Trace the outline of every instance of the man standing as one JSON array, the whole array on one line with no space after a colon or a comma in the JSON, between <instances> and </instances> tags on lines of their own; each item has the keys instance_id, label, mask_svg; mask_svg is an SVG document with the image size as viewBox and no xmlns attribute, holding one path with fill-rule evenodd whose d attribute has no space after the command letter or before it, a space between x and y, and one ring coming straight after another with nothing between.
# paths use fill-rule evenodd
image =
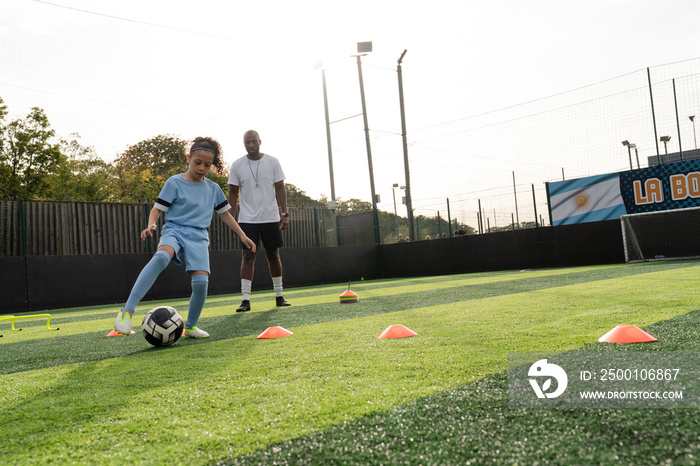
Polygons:
<instances>
[{"instance_id":1,"label":"man standing","mask_svg":"<svg viewBox=\"0 0 700 466\"><path fill-rule=\"evenodd\" d=\"M239 200L240 193L240 209L238 223L247 236L257 245L262 240L276 296L276 306L291 306L282 296L282 265L278 249L283 246L282 231L288 228L289 218L284 180L285 176L278 160L270 155L260 152L261 139L256 131L251 130L244 133L244 143L247 155L236 160L230 169L228 201L234 210ZM257 253L242 247L241 280L242 302L235 312L245 312L251 310L250 297L255 261Z\"/></svg>"}]
</instances>

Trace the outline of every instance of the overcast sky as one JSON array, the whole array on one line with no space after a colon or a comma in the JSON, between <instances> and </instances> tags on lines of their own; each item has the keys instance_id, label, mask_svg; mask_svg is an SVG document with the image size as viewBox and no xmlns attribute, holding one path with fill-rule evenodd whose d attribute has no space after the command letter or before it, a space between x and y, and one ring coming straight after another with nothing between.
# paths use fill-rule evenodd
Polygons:
<instances>
[{"instance_id":1,"label":"overcast sky","mask_svg":"<svg viewBox=\"0 0 700 466\"><path fill-rule=\"evenodd\" d=\"M414 206L432 209L430 201L472 191L474 187L440 181L451 173L465 174L476 162L465 158L446 161L424 148L454 128L444 123L538 99L654 66L700 57L700 1L598 0L579 2L557 0L445 1L282 1L226 2L219 0L178 1L124 0L118 2L2 0L0 4L0 93L14 119L26 115L33 105L43 108L60 137L79 132L83 146L94 146L100 156L111 161L129 145L159 134L173 134L186 139L208 134L221 140L228 164L243 154L242 134L250 128L260 131L263 151L280 158L288 181L315 198L330 194L320 61L326 66L337 197L370 200L367 162L356 64L356 42L372 40L374 51L362 59L377 192L382 196L381 209L393 210L391 184L405 184L396 71L397 58L407 49L403 64L404 87L413 190Z\"/></svg>"}]
</instances>

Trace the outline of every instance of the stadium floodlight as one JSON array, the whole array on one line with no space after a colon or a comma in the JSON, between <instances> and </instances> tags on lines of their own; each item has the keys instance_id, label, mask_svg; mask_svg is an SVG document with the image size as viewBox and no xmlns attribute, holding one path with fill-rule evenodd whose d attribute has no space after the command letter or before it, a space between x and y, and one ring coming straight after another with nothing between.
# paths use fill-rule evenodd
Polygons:
<instances>
[{"instance_id":1,"label":"stadium floodlight","mask_svg":"<svg viewBox=\"0 0 700 466\"><path fill-rule=\"evenodd\" d=\"M357 52L361 54L364 53L368 53L372 52L372 42L370 41L368 42L358 42L357 45Z\"/></svg>"},{"instance_id":2,"label":"stadium floodlight","mask_svg":"<svg viewBox=\"0 0 700 466\"><path fill-rule=\"evenodd\" d=\"M667 143L670 141L671 137L672 136L661 136L660 139L660 141L664 143L665 153L665 155L668 155L667 147Z\"/></svg>"}]
</instances>

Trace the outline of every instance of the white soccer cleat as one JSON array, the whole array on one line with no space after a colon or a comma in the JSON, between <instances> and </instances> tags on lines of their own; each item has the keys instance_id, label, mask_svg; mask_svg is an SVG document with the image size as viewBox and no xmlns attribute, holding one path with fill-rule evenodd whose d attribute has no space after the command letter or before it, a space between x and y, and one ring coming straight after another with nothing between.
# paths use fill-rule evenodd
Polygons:
<instances>
[{"instance_id":1,"label":"white soccer cleat","mask_svg":"<svg viewBox=\"0 0 700 466\"><path fill-rule=\"evenodd\" d=\"M114 327L117 332L126 335L131 335L131 317L128 312L126 312L123 308L119 312L116 318L115 325Z\"/></svg>"},{"instance_id":2,"label":"white soccer cleat","mask_svg":"<svg viewBox=\"0 0 700 466\"><path fill-rule=\"evenodd\" d=\"M189 338L207 338L210 336L207 332L202 330L195 326L194 325L192 329L185 329L185 336Z\"/></svg>"}]
</instances>

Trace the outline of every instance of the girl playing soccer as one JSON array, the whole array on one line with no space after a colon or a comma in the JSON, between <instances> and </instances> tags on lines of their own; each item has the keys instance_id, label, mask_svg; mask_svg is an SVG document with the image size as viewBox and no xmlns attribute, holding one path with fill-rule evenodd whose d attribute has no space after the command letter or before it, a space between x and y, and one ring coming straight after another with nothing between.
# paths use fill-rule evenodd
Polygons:
<instances>
[{"instance_id":1,"label":"girl playing soccer","mask_svg":"<svg viewBox=\"0 0 700 466\"><path fill-rule=\"evenodd\" d=\"M150 213L147 228L140 233L143 240L155 233L161 212L165 212L165 222L157 251L138 277L125 304L117 315L115 329L118 333L131 334L131 320L137 305L154 283L156 279L172 260L178 265L182 264L180 253L184 256L187 274L191 275L192 290L184 335L191 338L207 338L210 334L196 327L207 295L210 268L208 250L209 241L207 229L210 225L214 209L230 229L240 236L242 242L255 253L256 246L243 232L229 211L231 207L219 186L205 177L212 165L220 169L223 165L220 144L212 138L198 137L193 143L187 157L189 168L186 173L170 177L165 183Z\"/></svg>"}]
</instances>

